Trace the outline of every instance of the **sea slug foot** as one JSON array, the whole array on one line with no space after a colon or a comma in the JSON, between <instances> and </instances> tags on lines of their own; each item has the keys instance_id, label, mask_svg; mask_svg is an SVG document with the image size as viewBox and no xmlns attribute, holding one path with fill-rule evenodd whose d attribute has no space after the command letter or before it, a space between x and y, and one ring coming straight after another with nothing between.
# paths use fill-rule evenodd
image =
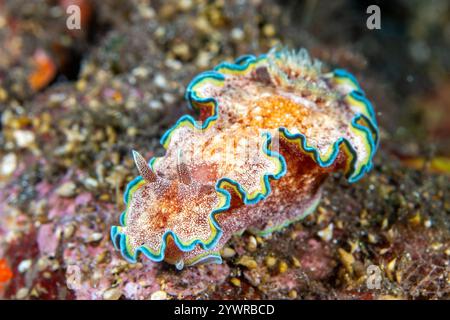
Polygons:
<instances>
[{"instance_id":1,"label":"sea slug foot","mask_svg":"<svg viewBox=\"0 0 450 320\"><path fill-rule=\"evenodd\" d=\"M312 198L302 205L296 210L292 210L290 213L282 215L279 219L270 221L262 228L251 227L247 230L252 234L263 237L269 237L273 232L277 232L282 230L290 225L294 223L302 220L310 214L314 213L320 202L322 193L323 192L319 191Z\"/></svg>"}]
</instances>

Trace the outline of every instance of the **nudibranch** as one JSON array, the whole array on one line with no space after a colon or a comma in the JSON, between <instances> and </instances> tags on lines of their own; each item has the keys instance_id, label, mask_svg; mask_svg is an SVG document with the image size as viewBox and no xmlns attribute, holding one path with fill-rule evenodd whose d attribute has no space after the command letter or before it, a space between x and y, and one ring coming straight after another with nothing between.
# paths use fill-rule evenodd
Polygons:
<instances>
[{"instance_id":1,"label":"nudibranch","mask_svg":"<svg viewBox=\"0 0 450 320\"><path fill-rule=\"evenodd\" d=\"M124 194L126 208L120 218L120 226L112 226L111 237L115 246L129 262L137 262L140 253L154 261L165 261L179 268L200 263L221 263L220 250L233 234L240 234L245 231L264 236L281 229L313 212L320 199L323 182L331 172L342 170L350 182L355 182L371 169L373 157L378 144L378 130L373 108L354 76L342 69L324 72L321 62L311 59L306 49L295 51L275 49L258 57L247 55L239 58L232 63L225 62L193 79L185 93L190 107L197 111L198 118L187 115L180 118L175 125L164 134L161 140L166 152L164 156L151 159L148 163L138 152L132 151L140 175L129 183Z\"/></svg>"}]
</instances>

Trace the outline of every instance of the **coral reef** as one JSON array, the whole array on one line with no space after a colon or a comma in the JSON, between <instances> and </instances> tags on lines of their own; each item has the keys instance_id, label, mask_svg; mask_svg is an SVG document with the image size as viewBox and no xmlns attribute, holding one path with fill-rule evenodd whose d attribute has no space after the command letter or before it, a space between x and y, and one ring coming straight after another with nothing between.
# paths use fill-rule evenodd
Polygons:
<instances>
[{"instance_id":1,"label":"coral reef","mask_svg":"<svg viewBox=\"0 0 450 320\"><path fill-rule=\"evenodd\" d=\"M450 299L450 171L447 164L450 158L448 96L449 91L448 35L448 1L392 1L380 3L383 21L381 30L367 30L363 17L370 2L337 0L322 6L320 1L188 0L118 0L0 0L0 118L0 299ZM311 54L335 67L351 70L376 108L380 141L372 170L356 183L350 184L340 172L332 172L323 184L321 201L314 214L264 237L247 232L230 238L221 251L223 264L202 265L177 271L173 266L144 259L130 264L115 250L108 235L124 209L123 192L137 171L129 150L140 150L146 160L166 154L159 139L184 113L194 114L182 100L190 79L200 72L244 54L266 52L278 43L284 43L293 48L306 47ZM89 4L92 10L89 26L68 33L64 6L75 2ZM34 53L43 49L56 66L54 80L44 76L35 89L28 88L30 76L38 70L47 72L47 64L38 64ZM369 267L379 267L381 279L379 288L368 288ZM286 182L286 175L271 182L272 196L275 184Z\"/></svg>"}]
</instances>

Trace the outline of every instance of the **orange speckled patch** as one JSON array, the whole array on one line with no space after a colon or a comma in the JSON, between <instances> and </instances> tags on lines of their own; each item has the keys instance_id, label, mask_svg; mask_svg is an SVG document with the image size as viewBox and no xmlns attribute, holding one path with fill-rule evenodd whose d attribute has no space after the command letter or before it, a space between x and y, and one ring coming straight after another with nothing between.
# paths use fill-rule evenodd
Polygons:
<instances>
[{"instance_id":1,"label":"orange speckled patch","mask_svg":"<svg viewBox=\"0 0 450 320\"><path fill-rule=\"evenodd\" d=\"M297 103L290 99L282 96L275 95L261 98L254 102L254 106L249 113L249 117L245 118L244 121L248 121L248 125L255 127L270 129L276 129L282 126L288 127L295 126L301 130L304 126L304 119L310 115L311 111L302 105Z\"/></svg>"},{"instance_id":2,"label":"orange speckled patch","mask_svg":"<svg viewBox=\"0 0 450 320\"><path fill-rule=\"evenodd\" d=\"M34 71L30 74L28 78L28 82L33 91L38 91L46 87L54 78L56 74L56 65L48 54L44 50L40 49L36 51L33 57Z\"/></svg>"},{"instance_id":3,"label":"orange speckled patch","mask_svg":"<svg viewBox=\"0 0 450 320\"><path fill-rule=\"evenodd\" d=\"M13 276L13 274L11 270L7 264L5 259L0 259L0 284L2 284L8 282Z\"/></svg>"}]
</instances>

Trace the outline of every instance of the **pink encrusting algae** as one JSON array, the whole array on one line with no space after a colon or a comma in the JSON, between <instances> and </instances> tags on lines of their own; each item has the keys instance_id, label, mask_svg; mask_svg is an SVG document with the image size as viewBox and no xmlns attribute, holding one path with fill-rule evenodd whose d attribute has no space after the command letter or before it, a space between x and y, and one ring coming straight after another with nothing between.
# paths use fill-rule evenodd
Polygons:
<instances>
[{"instance_id":1,"label":"pink encrusting algae","mask_svg":"<svg viewBox=\"0 0 450 320\"><path fill-rule=\"evenodd\" d=\"M322 183L330 173L342 169L350 182L355 182L371 169L378 141L378 131L373 109L355 78L346 71L339 69L323 73L321 63L311 59L304 48L297 52L284 50L273 50L266 55L241 57L233 63L222 63L213 70L200 74L188 86L186 97L191 107L199 112L198 120L184 115L160 140L166 150L165 156L151 159L149 163L135 150L133 154L140 176L130 182L124 195L126 207L120 218L121 226L112 226L111 233L113 242L127 260L136 262L140 253L155 261L166 261L180 267L200 263L221 262L220 250L232 235L247 231L264 236L312 213L320 200Z\"/></svg>"}]
</instances>

